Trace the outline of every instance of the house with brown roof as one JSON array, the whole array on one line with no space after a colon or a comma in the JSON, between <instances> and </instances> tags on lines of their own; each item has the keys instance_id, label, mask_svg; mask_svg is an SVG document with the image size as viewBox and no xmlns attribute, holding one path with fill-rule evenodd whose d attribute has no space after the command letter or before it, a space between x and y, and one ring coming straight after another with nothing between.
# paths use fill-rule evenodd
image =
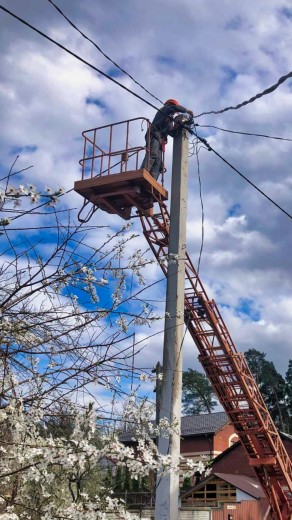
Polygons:
<instances>
[{"instance_id":1,"label":"house with brown roof","mask_svg":"<svg viewBox=\"0 0 292 520\"><path fill-rule=\"evenodd\" d=\"M212 512L212 520L256 520L269 519L269 505L264 493L260 485L256 480L246 476L214 472L181 496L182 507L190 510L195 510L202 507L207 508Z\"/></svg>"},{"instance_id":2,"label":"house with brown roof","mask_svg":"<svg viewBox=\"0 0 292 520\"><path fill-rule=\"evenodd\" d=\"M209 461L213 459L231 446L234 442L238 441L238 437L230 420L225 412L217 412L217 413L186 416L182 417L181 422L181 455L192 460L197 461L201 460L205 461ZM135 436L133 431L128 431L120 435L120 441L127 445L131 445L135 444ZM183 476L180 477L180 485L183 486L184 482ZM196 480L196 476L188 483L194 484ZM182 463L181 467L183 475L184 466Z\"/></svg>"},{"instance_id":3,"label":"house with brown roof","mask_svg":"<svg viewBox=\"0 0 292 520\"><path fill-rule=\"evenodd\" d=\"M205 507L211 508L212 514L212 520L272 520L269 511L269 504L266 498L253 467L249 465L247 454L239 441L238 441L216 457L212 462L210 474L205 478L203 478L193 486L181 494L182 506L185 508L195 509ZM292 460L292 436L280 432L281 438L289 456Z\"/></svg>"},{"instance_id":4,"label":"house with brown roof","mask_svg":"<svg viewBox=\"0 0 292 520\"><path fill-rule=\"evenodd\" d=\"M236 434L233 426L224 411L216 413L182 417L181 426L181 455L197 460L204 455L206 460L212 460L210 472L206 478L194 476L193 482L189 482L190 488L181 492L181 501L180 520L271 520L268 502L261 487L254 470L249 464L247 455ZM292 461L292 436L280 432L281 437L288 454ZM121 440L127 444L133 444L133 432L122 433ZM144 510L150 503L148 499L141 506ZM149 518L153 518L153 510L149 508ZM151 504L153 508L155 497L151 494Z\"/></svg>"},{"instance_id":5,"label":"house with brown roof","mask_svg":"<svg viewBox=\"0 0 292 520\"><path fill-rule=\"evenodd\" d=\"M238 441L225 451L218 456L214 460L211 467L211 472L218 472L231 473L235 475L244 475L248 476L252 478L257 478L253 467L249 465L248 458L246 452L240 442ZM282 432L279 432L281 439L290 458L292 461L292 436Z\"/></svg>"},{"instance_id":6,"label":"house with brown roof","mask_svg":"<svg viewBox=\"0 0 292 520\"><path fill-rule=\"evenodd\" d=\"M230 420L225 412L217 412L217 413L186 416L182 417L181 424L181 455L198 461L203 456L206 460L211 460L230 447L233 443L238 441L238 437Z\"/></svg>"},{"instance_id":7,"label":"house with brown roof","mask_svg":"<svg viewBox=\"0 0 292 520\"><path fill-rule=\"evenodd\" d=\"M183 416L181 420L181 455L192 458L196 460L204 456L206 460L210 460L214 458L225 450L239 439L230 420L225 412L216 412L218 413ZM119 437L120 441L127 445L133 445L135 442L135 434L133 429L122 433Z\"/></svg>"}]
</instances>

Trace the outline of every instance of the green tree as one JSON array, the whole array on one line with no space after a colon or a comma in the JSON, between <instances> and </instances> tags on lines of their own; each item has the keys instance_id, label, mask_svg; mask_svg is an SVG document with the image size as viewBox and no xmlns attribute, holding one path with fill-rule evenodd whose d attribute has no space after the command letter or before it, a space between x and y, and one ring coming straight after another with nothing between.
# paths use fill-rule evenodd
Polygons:
<instances>
[{"instance_id":1,"label":"green tree","mask_svg":"<svg viewBox=\"0 0 292 520\"><path fill-rule=\"evenodd\" d=\"M258 385L262 382L262 378L263 368L266 361L265 358L266 354L257 350L258 349L252 348L245 352L245 358L254 377Z\"/></svg>"},{"instance_id":2,"label":"green tree","mask_svg":"<svg viewBox=\"0 0 292 520\"><path fill-rule=\"evenodd\" d=\"M286 404L286 384L284 378L276 370L273 362L268 361L264 364L263 373L263 381L260 389L265 397L266 404L277 427L285 432L289 431L289 415Z\"/></svg>"},{"instance_id":3,"label":"green tree","mask_svg":"<svg viewBox=\"0 0 292 520\"><path fill-rule=\"evenodd\" d=\"M253 374L258 385L267 407L276 426L284 432L288 432L290 424L289 413L287 402L287 386L284 378L277 371L273 362L266 360L266 354L253 348L248 350L245 354L246 359L251 371Z\"/></svg>"},{"instance_id":4,"label":"green tree","mask_svg":"<svg viewBox=\"0 0 292 520\"><path fill-rule=\"evenodd\" d=\"M287 406L289 414L289 433L291 433L292 431L292 360L289 360L288 366L288 370L287 370L285 379L286 383L286 394Z\"/></svg>"},{"instance_id":5,"label":"green tree","mask_svg":"<svg viewBox=\"0 0 292 520\"><path fill-rule=\"evenodd\" d=\"M183 412L186 414L194 414L211 413L218 402L214 400L215 396L208 378L204 374L192 369L188 369L188 371L183 372L183 383L182 396Z\"/></svg>"}]
</instances>

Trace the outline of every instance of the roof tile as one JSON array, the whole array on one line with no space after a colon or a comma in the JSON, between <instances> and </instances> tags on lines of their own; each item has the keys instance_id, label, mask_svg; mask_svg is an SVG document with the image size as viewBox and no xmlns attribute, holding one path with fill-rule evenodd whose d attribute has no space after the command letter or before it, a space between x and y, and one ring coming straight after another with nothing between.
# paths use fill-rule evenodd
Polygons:
<instances>
[{"instance_id":1,"label":"roof tile","mask_svg":"<svg viewBox=\"0 0 292 520\"><path fill-rule=\"evenodd\" d=\"M202 435L210 433L215 433L226 424L230 422L229 418L225 412L216 412L218 413L184 416L181 420L181 436L183 437L195 435ZM122 433L119 437L121 442L132 442L134 435L134 430Z\"/></svg>"},{"instance_id":2,"label":"roof tile","mask_svg":"<svg viewBox=\"0 0 292 520\"><path fill-rule=\"evenodd\" d=\"M184 436L193 435L197 435L209 433L214 433L224 426L226 424L230 422L229 418L225 412L216 412L218 413L195 415L182 417L181 426L181 435Z\"/></svg>"}]
</instances>

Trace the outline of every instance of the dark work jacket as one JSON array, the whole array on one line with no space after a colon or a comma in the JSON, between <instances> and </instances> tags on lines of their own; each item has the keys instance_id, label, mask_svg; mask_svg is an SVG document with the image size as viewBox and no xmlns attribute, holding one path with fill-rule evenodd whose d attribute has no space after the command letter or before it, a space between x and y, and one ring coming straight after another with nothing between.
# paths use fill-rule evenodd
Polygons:
<instances>
[{"instance_id":1,"label":"dark work jacket","mask_svg":"<svg viewBox=\"0 0 292 520\"><path fill-rule=\"evenodd\" d=\"M159 139L161 138L166 139L169 134L173 128L173 118L176 113L186 113L187 109L180 105L165 105L158 111L153 120L151 126L150 131L151 135L155 135Z\"/></svg>"}]
</instances>

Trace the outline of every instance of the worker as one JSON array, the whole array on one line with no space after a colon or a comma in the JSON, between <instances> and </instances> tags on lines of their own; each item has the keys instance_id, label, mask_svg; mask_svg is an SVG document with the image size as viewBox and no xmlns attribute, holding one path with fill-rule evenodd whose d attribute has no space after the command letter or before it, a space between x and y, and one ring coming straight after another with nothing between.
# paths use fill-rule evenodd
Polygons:
<instances>
[{"instance_id":1,"label":"worker","mask_svg":"<svg viewBox=\"0 0 292 520\"><path fill-rule=\"evenodd\" d=\"M180 105L178 101L174 99L168 99L164 104L161 110L158 111L153 120L149 132L145 134L147 152L143 161L141 167L149 171L156 181L160 173L162 173L163 168L162 159L162 153L167 142L167 136L172 134L174 126L174 115L177 113L186 113L193 117L193 112L190 110Z\"/></svg>"},{"instance_id":2,"label":"worker","mask_svg":"<svg viewBox=\"0 0 292 520\"><path fill-rule=\"evenodd\" d=\"M199 318L204 318L205 316L205 310L202 303L202 301L199 297L198 302L198 307L196 309L197 314Z\"/></svg>"}]
</instances>

